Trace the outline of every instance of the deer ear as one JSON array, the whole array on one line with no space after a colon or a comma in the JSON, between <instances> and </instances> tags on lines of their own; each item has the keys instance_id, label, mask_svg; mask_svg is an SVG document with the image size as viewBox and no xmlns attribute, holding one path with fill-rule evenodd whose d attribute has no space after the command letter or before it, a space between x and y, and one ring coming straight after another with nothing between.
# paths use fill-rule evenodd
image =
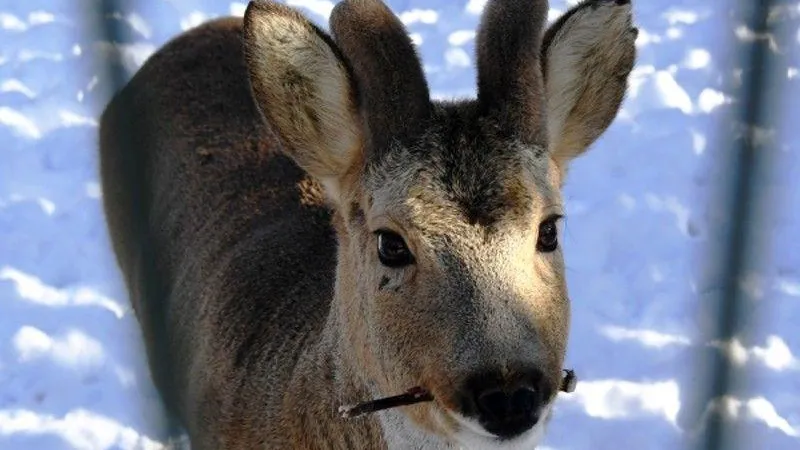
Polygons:
<instances>
[{"instance_id":1,"label":"deer ear","mask_svg":"<svg viewBox=\"0 0 800 450\"><path fill-rule=\"evenodd\" d=\"M636 49L634 44L638 32L633 26L630 0L586 0L574 7L559 18L545 33L542 49L542 63L547 103L547 113L548 143L552 157L563 173L571 160L580 155L606 130L618 113L627 88L629 75L634 65Z\"/></svg>"},{"instance_id":2,"label":"deer ear","mask_svg":"<svg viewBox=\"0 0 800 450\"><path fill-rule=\"evenodd\" d=\"M544 0L493 0L488 2L483 12L476 42L478 86L478 104L482 114L494 117L498 124L506 128L507 133L516 136L528 144L544 146L545 142L545 112L540 55L542 34L548 9L548 2Z\"/></svg>"},{"instance_id":3,"label":"deer ear","mask_svg":"<svg viewBox=\"0 0 800 450\"><path fill-rule=\"evenodd\" d=\"M429 90L422 66L404 25L381 0L344 0L336 5L331 14L330 23L331 32L340 49L349 62L359 89L359 100L369 141L370 157L378 157L391 148L393 142L408 144L416 140L426 127L431 114L431 108Z\"/></svg>"},{"instance_id":4,"label":"deer ear","mask_svg":"<svg viewBox=\"0 0 800 450\"><path fill-rule=\"evenodd\" d=\"M335 195L339 180L357 160L361 149L362 139L357 110L355 93L347 67L330 37L294 10L278 3L251 1L245 13L244 20L244 48L254 97L262 114L284 142L286 152L305 170L325 185L329 195Z\"/></svg>"}]
</instances>

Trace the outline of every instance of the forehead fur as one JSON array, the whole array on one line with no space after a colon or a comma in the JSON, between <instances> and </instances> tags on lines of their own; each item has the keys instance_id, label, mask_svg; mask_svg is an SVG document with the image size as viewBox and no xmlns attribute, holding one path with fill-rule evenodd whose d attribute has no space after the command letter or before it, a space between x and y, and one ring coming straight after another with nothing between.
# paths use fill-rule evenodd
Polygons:
<instances>
[{"instance_id":1,"label":"forehead fur","mask_svg":"<svg viewBox=\"0 0 800 450\"><path fill-rule=\"evenodd\" d=\"M506 133L506 127L478 114L477 105L473 102L436 104L430 127L413 145L382 153L380 159L369 163L366 180L369 189L386 208L406 210L408 214L429 226L434 226L438 219L450 228L455 221L492 229L501 221L520 220L530 216L533 211L558 203L557 180L553 179L550 159L544 146L530 146L522 143L512 135Z\"/></svg>"}]
</instances>

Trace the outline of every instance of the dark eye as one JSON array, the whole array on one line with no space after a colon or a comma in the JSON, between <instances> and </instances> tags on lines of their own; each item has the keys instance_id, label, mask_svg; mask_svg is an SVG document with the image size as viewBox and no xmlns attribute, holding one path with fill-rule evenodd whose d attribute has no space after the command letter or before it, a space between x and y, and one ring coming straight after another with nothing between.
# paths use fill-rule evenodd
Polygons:
<instances>
[{"instance_id":1,"label":"dark eye","mask_svg":"<svg viewBox=\"0 0 800 450\"><path fill-rule=\"evenodd\" d=\"M392 231L380 230L377 233L377 243L379 260L384 265L391 268L400 268L414 263L414 258L402 237Z\"/></svg>"},{"instance_id":2,"label":"dark eye","mask_svg":"<svg viewBox=\"0 0 800 450\"><path fill-rule=\"evenodd\" d=\"M536 247L538 251L547 253L555 251L558 246L558 236L557 221L561 216L554 215L547 218L540 224L537 243Z\"/></svg>"}]
</instances>

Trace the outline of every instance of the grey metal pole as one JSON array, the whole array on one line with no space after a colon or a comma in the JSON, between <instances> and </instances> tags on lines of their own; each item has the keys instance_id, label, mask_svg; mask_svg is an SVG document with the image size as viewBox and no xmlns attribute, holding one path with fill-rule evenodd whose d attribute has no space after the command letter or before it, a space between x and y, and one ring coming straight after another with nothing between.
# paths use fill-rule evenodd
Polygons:
<instances>
[{"instance_id":1,"label":"grey metal pole","mask_svg":"<svg viewBox=\"0 0 800 450\"><path fill-rule=\"evenodd\" d=\"M723 271L722 287L718 304L716 328L710 338L726 343L745 331L743 314L747 308L745 295L740 284L756 255L752 252L755 246L758 220L757 214L764 199L759 198L756 191L761 182L771 150L770 145L761 145L755 135L756 128L768 128L769 78L769 41L757 38L743 46L738 59L742 72L742 84L737 98L738 106L735 125L743 128L743 134L732 139L729 158L723 158L727 176L723 181L723 197L730 226L729 233L719 251L712 255L722 263ZM721 356L714 360L708 380L707 392L702 405L706 405L735 391L737 378L733 361L728 357ZM720 412L708 414L703 437L698 448L704 450L717 450L730 449L734 430ZM738 7L741 12L749 12L749 17L745 17L745 25L757 35L762 36L770 31L769 15L774 2L769 0L739 0ZM727 129L723 136L731 134Z\"/></svg>"},{"instance_id":2,"label":"grey metal pole","mask_svg":"<svg viewBox=\"0 0 800 450\"><path fill-rule=\"evenodd\" d=\"M86 13L87 21L87 28L90 33L89 39L107 42L112 44L124 41L123 22L112 18L112 14L130 10L131 0L97 0L91 3ZM117 64L111 59L98 61L96 69L102 74L108 77L113 92L119 91L127 81L127 75L122 64Z\"/></svg>"}]
</instances>

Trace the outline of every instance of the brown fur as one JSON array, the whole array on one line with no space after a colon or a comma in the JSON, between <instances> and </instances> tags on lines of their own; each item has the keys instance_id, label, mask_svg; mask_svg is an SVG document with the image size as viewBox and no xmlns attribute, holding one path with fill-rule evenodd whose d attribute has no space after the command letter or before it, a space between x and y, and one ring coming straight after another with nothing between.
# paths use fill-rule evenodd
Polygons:
<instances>
[{"instance_id":1,"label":"brown fur","mask_svg":"<svg viewBox=\"0 0 800 450\"><path fill-rule=\"evenodd\" d=\"M487 113L497 115L498 122L508 127L508 133L517 134L521 141L531 145L544 146L545 122L544 90L542 80L540 55L542 28L547 16L548 4L547 0L507 0L487 3L477 38L478 102Z\"/></svg>"},{"instance_id":2,"label":"brown fur","mask_svg":"<svg viewBox=\"0 0 800 450\"><path fill-rule=\"evenodd\" d=\"M478 42L479 100L432 104L419 62L401 22L378 0L346 0L332 14L333 39L290 8L269 2L251 2L243 19L219 19L182 34L154 54L104 111L100 129L101 172L107 220L116 255L143 331L152 375L169 408L187 429L194 449L312 448L373 449L407 444L443 448L464 439L465 429L449 412L462 413L465 387L474 376L498 377L504 385L523 382L532 370L542 375L536 386L548 405L555 397L567 342L569 306L561 251L537 252L539 223L561 211L560 188L568 161L588 148L617 114L633 59L629 5L608 14L611 2L595 0L582 4L612 17L612 27L581 33L592 12L573 12L541 41L546 1L495 0L488 3ZM437 400L352 421L337 417L338 406L396 394L419 384L429 389ZM377 260L375 231L387 228L403 236L416 261L405 269L388 269ZM583 38L585 52L564 62L575 36ZM569 74L569 93L550 89Z\"/></svg>"},{"instance_id":3,"label":"brown fur","mask_svg":"<svg viewBox=\"0 0 800 450\"><path fill-rule=\"evenodd\" d=\"M351 0L337 4L331 14L330 25L333 36L338 46L348 58L353 70L359 90L362 114L370 140L368 148L376 152L384 152L394 138L408 146L422 132L429 118L431 108L427 83L412 43L402 24L382 2L371 0Z\"/></svg>"}]
</instances>

